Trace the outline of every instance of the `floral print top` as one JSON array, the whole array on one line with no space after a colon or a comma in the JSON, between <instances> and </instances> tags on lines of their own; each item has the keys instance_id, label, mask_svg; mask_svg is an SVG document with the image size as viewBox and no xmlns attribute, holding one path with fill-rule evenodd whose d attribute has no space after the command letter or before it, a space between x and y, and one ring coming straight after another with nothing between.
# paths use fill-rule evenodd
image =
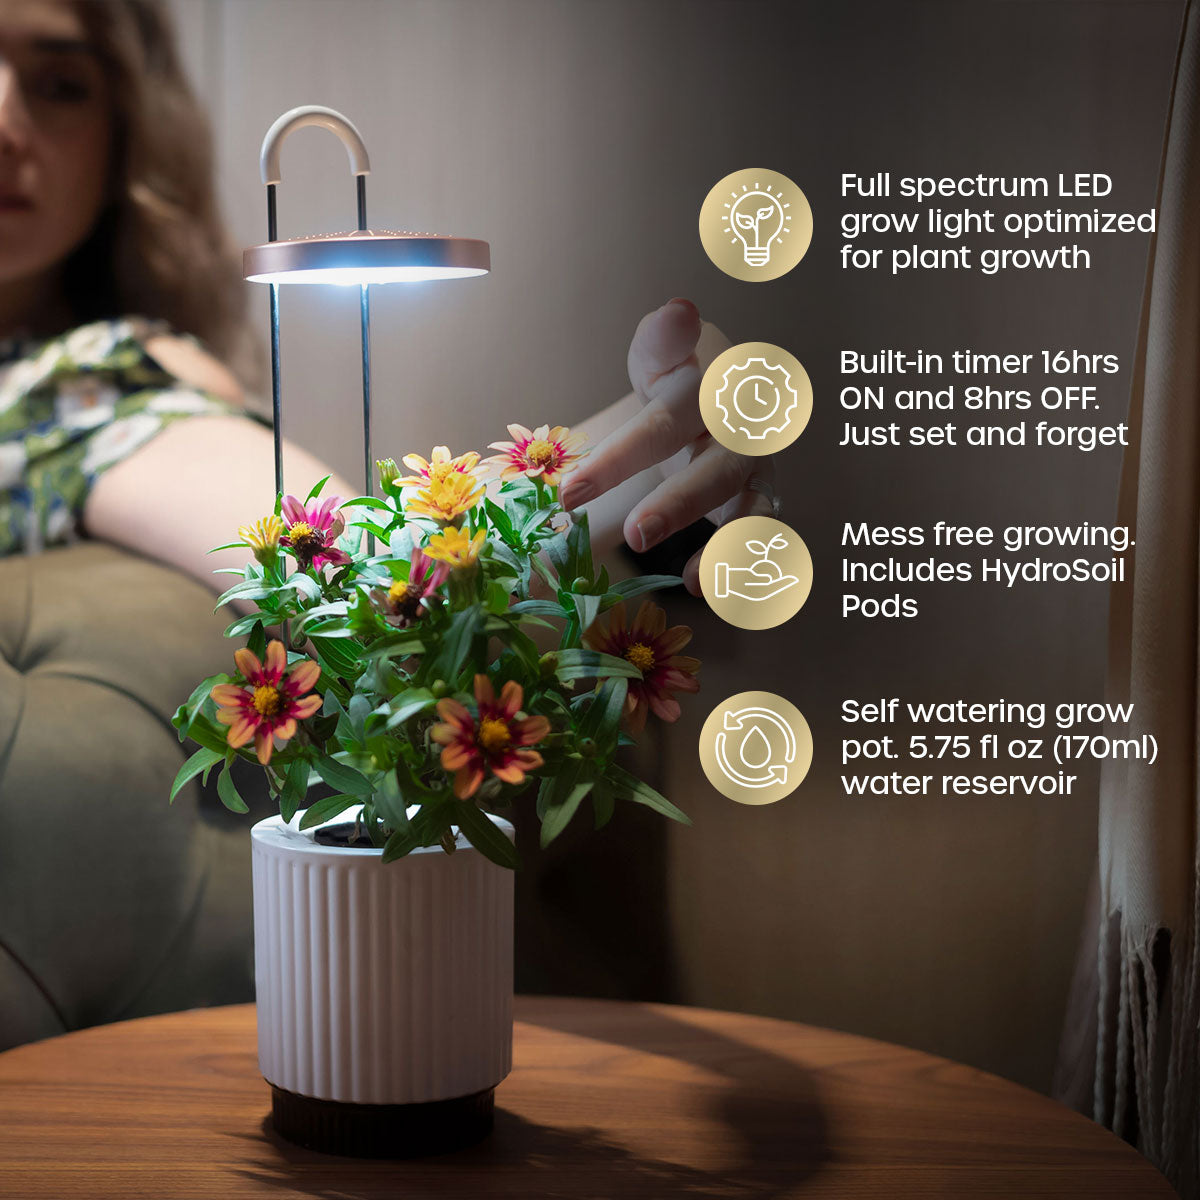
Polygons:
<instances>
[{"instance_id":1,"label":"floral print top","mask_svg":"<svg viewBox=\"0 0 1200 1200\"><path fill-rule=\"evenodd\" d=\"M187 386L161 366L144 348L145 340L157 334L173 332L165 322L132 316L93 322L51 339L12 338L0 342L0 556L21 552L34 553L47 546L77 540L79 519L94 481L105 470L129 455L173 421L201 414L239 414L264 419L220 397Z\"/></svg>"}]
</instances>

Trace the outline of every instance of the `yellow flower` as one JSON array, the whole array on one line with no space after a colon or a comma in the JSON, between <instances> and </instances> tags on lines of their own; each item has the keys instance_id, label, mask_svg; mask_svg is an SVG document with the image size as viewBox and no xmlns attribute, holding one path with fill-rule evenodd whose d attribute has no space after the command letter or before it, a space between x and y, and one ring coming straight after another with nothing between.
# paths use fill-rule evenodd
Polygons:
<instances>
[{"instance_id":1,"label":"yellow flower","mask_svg":"<svg viewBox=\"0 0 1200 1200\"><path fill-rule=\"evenodd\" d=\"M432 536L424 549L427 557L449 564L452 568L459 569L472 567L475 563L486 539L486 529L481 529L471 538L464 531L451 525L441 532Z\"/></svg>"},{"instance_id":2,"label":"yellow flower","mask_svg":"<svg viewBox=\"0 0 1200 1200\"><path fill-rule=\"evenodd\" d=\"M441 522L452 522L478 504L485 492L485 486L470 472L455 472L446 474L443 478L433 480L405 505L409 512L431 517Z\"/></svg>"},{"instance_id":3,"label":"yellow flower","mask_svg":"<svg viewBox=\"0 0 1200 1200\"><path fill-rule=\"evenodd\" d=\"M452 458L447 446L435 446L429 461L417 454L404 455L403 463L417 474L398 478L397 485L426 487L433 483L443 480L453 473L470 474L480 460L480 455L472 451Z\"/></svg>"},{"instance_id":4,"label":"yellow flower","mask_svg":"<svg viewBox=\"0 0 1200 1200\"><path fill-rule=\"evenodd\" d=\"M252 524L239 527L238 534L252 550L257 561L261 563L272 561L277 553L284 527L280 518L273 514Z\"/></svg>"}]
</instances>

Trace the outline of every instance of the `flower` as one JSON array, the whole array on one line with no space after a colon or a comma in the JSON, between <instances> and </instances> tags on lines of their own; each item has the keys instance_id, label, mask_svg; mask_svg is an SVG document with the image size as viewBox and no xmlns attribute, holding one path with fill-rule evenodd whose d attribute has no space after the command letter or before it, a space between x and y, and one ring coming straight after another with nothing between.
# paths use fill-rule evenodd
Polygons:
<instances>
[{"instance_id":1,"label":"flower","mask_svg":"<svg viewBox=\"0 0 1200 1200\"><path fill-rule=\"evenodd\" d=\"M481 528L472 537L456 526L448 526L442 532L432 535L425 548L426 555L455 569L465 569L474 565L486 539L486 529Z\"/></svg>"},{"instance_id":2,"label":"flower","mask_svg":"<svg viewBox=\"0 0 1200 1200\"><path fill-rule=\"evenodd\" d=\"M254 739L258 761L265 766L269 763L275 738L285 742L296 734L297 721L310 717L322 707L323 699L320 694L305 695L314 687L320 675L319 663L309 659L298 661L285 671L286 653L282 641L272 640L267 646L264 663L246 647L235 652L236 664L247 685L218 684L209 693L218 705L217 721L230 727L227 733L228 746L237 748Z\"/></svg>"},{"instance_id":3,"label":"flower","mask_svg":"<svg viewBox=\"0 0 1200 1200\"><path fill-rule=\"evenodd\" d=\"M273 561L277 553L284 528L283 523L277 515L272 514L250 525L243 525L238 528L238 533L245 543L250 546L257 561L264 564Z\"/></svg>"},{"instance_id":4,"label":"flower","mask_svg":"<svg viewBox=\"0 0 1200 1200\"><path fill-rule=\"evenodd\" d=\"M382 612L387 623L402 629L413 625L424 613L428 606L427 600L445 580L450 568L443 563L434 564L434 560L419 549L413 551L407 580L396 580L386 592L382 588L371 589L371 598L376 607Z\"/></svg>"},{"instance_id":5,"label":"flower","mask_svg":"<svg viewBox=\"0 0 1200 1200\"><path fill-rule=\"evenodd\" d=\"M314 501L306 507L293 496L288 495L282 501L282 511L288 527L285 535L279 541L289 548L302 568L313 567L319 569L326 563L339 566L350 562L349 556L333 545L345 529L345 518L339 511L335 517L334 511L340 502L340 497L329 497L320 502Z\"/></svg>"},{"instance_id":6,"label":"flower","mask_svg":"<svg viewBox=\"0 0 1200 1200\"><path fill-rule=\"evenodd\" d=\"M474 717L462 703L450 697L437 702L437 711L443 722L432 726L429 736L444 747L440 759L443 769L455 775L454 790L458 798L467 799L478 790L488 772L503 782L517 784L524 782L526 773L541 766L544 760L538 752L525 748L544 739L550 731L550 721L544 716L518 717L523 698L523 687L511 680L505 683L497 701L491 681L482 673L473 678L478 717Z\"/></svg>"},{"instance_id":7,"label":"flower","mask_svg":"<svg viewBox=\"0 0 1200 1200\"><path fill-rule=\"evenodd\" d=\"M401 477L396 481L399 485L425 487L432 483L443 480L452 473L473 474L473 470L480 460L480 455L473 450L453 458L447 446L435 446L428 461L418 454L407 454L401 461L417 474Z\"/></svg>"},{"instance_id":8,"label":"flower","mask_svg":"<svg viewBox=\"0 0 1200 1200\"><path fill-rule=\"evenodd\" d=\"M605 617L597 619L584 634L584 641L593 649L625 659L639 669L642 678L629 680L625 717L630 730L636 734L644 726L648 710L669 723L678 719L681 709L672 692L698 692L700 683L694 676L700 665L697 659L677 654L693 637L690 628L681 625L666 629L666 613L651 601L644 600L632 624L626 628L624 601L617 602Z\"/></svg>"},{"instance_id":9,"label":"flower","mask_svg":"<svg viewBox=\"0 0 1200 1200\"><path fill-rule=\"evenodd\" d=\"M587 436L581 433L573 433L566 427L542 425L532 432L520 424L510 424L507 429L514 441L492 443L490 448L501 450L501 454L489 457L484 463L501 471L501 478L507 480L523 475L533 478L540 476L548 484L557 485L563 472L583 457L582 446Z\"/></svg>"},{"instance_id":10,"label":"flower","mask_svg":"<svg viewBox=\"0 0 1200 1200\"><path fill-rule=\"evenodd\" d=\"M465 472L451 472L440 478L434 479L413 498L408 501L406 507L410 512L431 517L444 523L452 522L478 504L485 492L485 487L473 474Z\"/></svg>"}]
</instances>

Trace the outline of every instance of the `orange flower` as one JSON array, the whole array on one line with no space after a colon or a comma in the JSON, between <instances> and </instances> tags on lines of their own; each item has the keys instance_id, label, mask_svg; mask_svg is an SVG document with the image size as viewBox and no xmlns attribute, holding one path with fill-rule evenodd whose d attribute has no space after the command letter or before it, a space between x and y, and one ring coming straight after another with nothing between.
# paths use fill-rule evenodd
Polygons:
<instances>
[{"instance_id":1,"label":"orange flower","mask_svg":"<svg viewBox=\"0 0 1200 1200\"><path fill-rule=\"evenodd\" d=\"M544 739L550 731L550 721L544 716L518 717L523 698L523 688L514 681L505 682L498 701L487 675L477 674L474 679L474 691L478 713L477 718L459 701L449 698L438 701L437 711L443 722L432 727L429 733L433 740L444 746L441 756L442 769L455 774L454 791L458 797L465 799L475 794L489 772L503 782L518 784L524 781L526 773L543 765L543 759L539 752L524 748Z\"/></svg>"},{"instance_id":2,"label":"orange flower","mask_svg":"<svg viewBox=\"0 0 1200 1200\"><path fill-rule=\"evenodd\" d=\"M500 470L501 478L505 480L524 475L532 478L540 476L548 484L557 486L563 473L583 457L582 446L587 437L583 433L572 433L567 427L542 425L533 431L519 424L510 424L507 429L514 441L492 443L490 447L503 452L485 460L485 465Z\"/></svg>"},{"instance_id":3,"label":"orange flower","mask_svg":"<svg viewBox=\"0 0 1200 1200\"><path fill-rule=\"evenodd\" d=\"M625 716L631 732L637 733L643 728L648 710L669 723L677 720L682 710L672 692L698 692L700 684L694 676L700 665L699 660L676 653L691 640L692 632L686 625L666 628L666 613L651 601L644 600L632 624L626 628L624 601L619 601L603 618L598 618L586 632L583 640L594 649L630 661L641 673L641 679L629 679Z\"/></svg>"},{"instance_id":4,"label":"orange flower","mask_svg":"<svg viewBox=\"0 0 1200 1200\"><path fill-rule=\"evenodd\" d=\"M217 721L230 727L227 733L227 745L237 748L254 739L257 756L262 765L269 764L275 737L284 742L295 735L297 722L312 715L322 707L323 699L320 694L304 695L314 687L320 675L319 663L309 659L296 662L286 670L286 653L282 641L272 640L267 646L264 663L246 647L235 652L235 662L248 687L223 683L212 687L210 694L218 706Z\"/></svg>"}]
</instances>

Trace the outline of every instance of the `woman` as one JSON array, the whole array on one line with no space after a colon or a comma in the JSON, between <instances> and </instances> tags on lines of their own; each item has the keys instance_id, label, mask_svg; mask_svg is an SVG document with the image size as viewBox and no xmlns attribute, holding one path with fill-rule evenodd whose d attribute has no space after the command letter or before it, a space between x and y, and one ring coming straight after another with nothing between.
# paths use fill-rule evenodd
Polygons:
<instances>
[{"instance_id":1,"label":"woman","mask_svg":"<svg viewBox=\"0 0 1200 1200\"><path fill-rule=\"evenodd\" d=\"M242 552L207 553L240 525L272 509L273 449L269 425L245 411L243 384L251 381L240 271L217 218L206 124L184 80L165 12L157 0L0 0L0 334L8 360L0 387L0 552L28 550L70 538L75 528L173 564L214 588L214 568L241 565ZM595 449L565 485L564 503L589 506L594 527L621 531L632 549L644 552L708 512L728 518L771 510L769 464L736 456L713 442L702 426L697 399L702 365L728 344L686 300L674 300L642 319L627 358L634 391L584 425ZM285 478L315 482L330 469L298 446L285 445ZM647 495L629 496L619 485L658 465L664 480ZM358 489L335 474L326 491L352 497ZM685 571L689 588L698 593L698 555Z\"/></svg>"}]
</instances>

